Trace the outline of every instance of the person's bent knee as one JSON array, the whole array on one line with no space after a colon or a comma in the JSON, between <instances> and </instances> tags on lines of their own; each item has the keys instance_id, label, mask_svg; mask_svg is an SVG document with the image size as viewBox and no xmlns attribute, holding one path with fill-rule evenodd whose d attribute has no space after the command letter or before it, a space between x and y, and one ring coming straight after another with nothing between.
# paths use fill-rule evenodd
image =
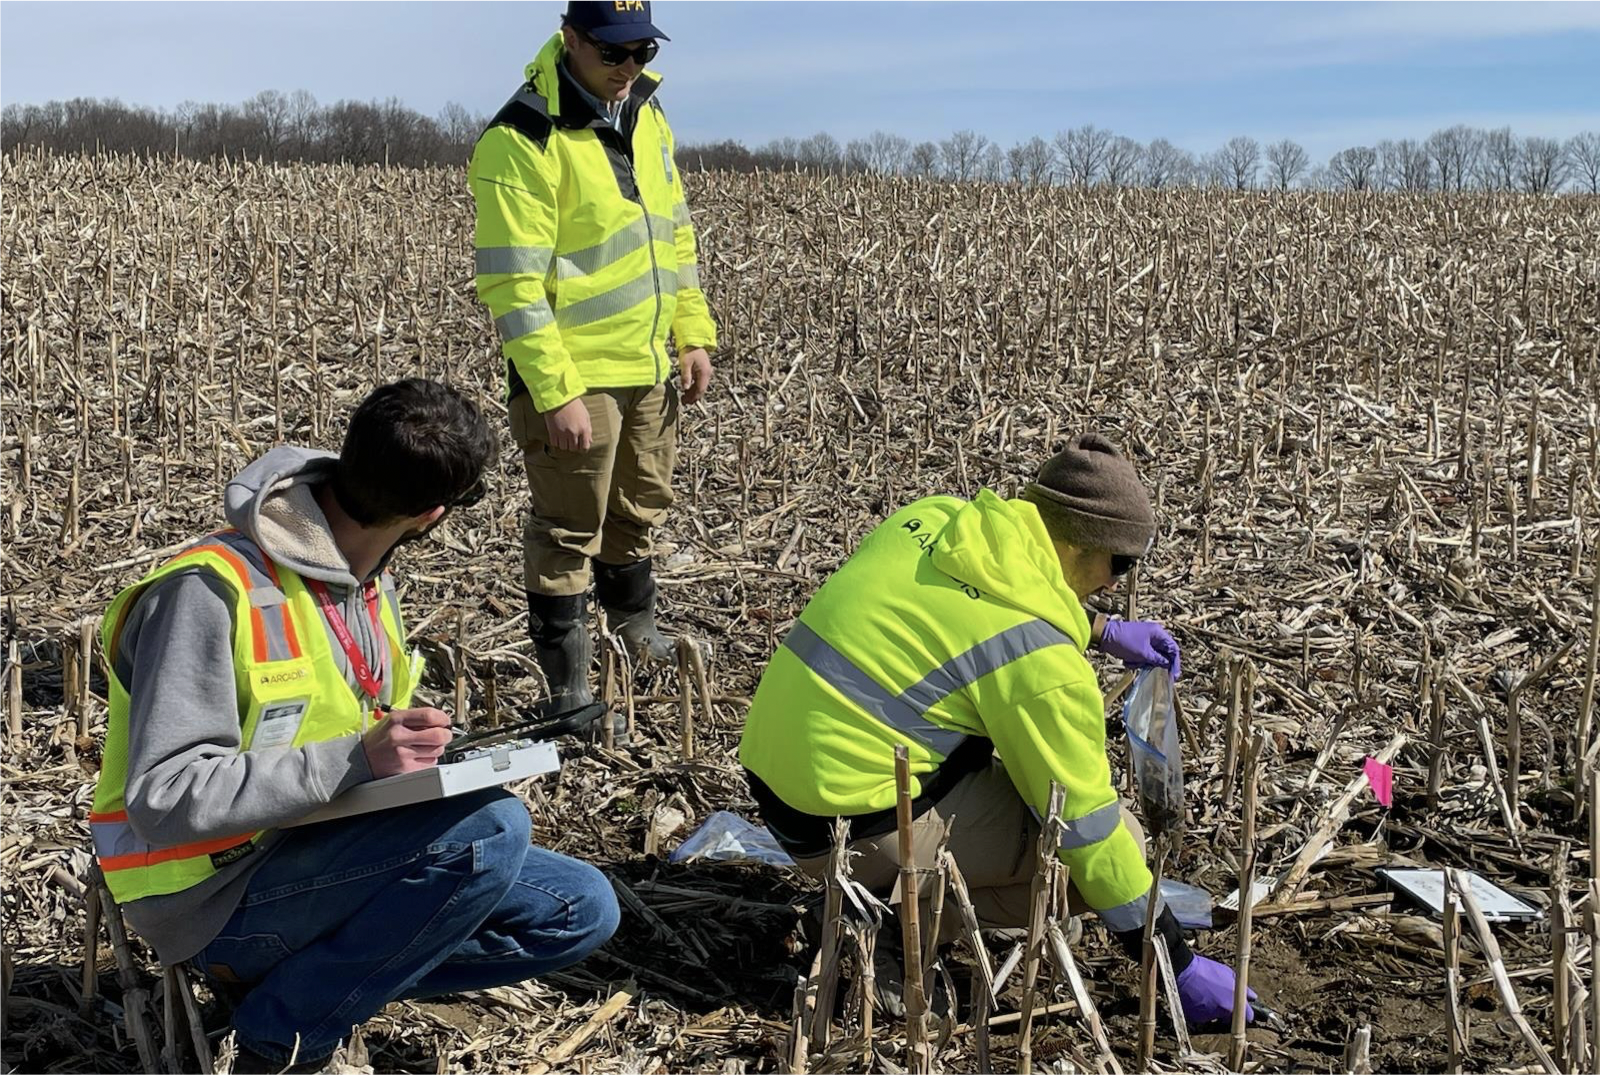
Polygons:
<instances>
[{"instance_id":1,"label":"person's bent knee","mask_svg":"<svg viewBox=\"0 0 1600 1076\"><path fill-rule=\"evenodd\" d=\"M503 790L496 790L500 793L491 799L479 810L489 830L484 839L525 853L531 842L531 818L525 804L516 796Z\"/></svg>"},{"instance_id":2,"label":"person's bent knee","mask_svg":"<svg viewBox=\"0 0 1600 1076\"><path fill-rule=\"evenodd\" d=\"M474 872L502 876L508 888L518 877L531 842L531 819L527 809L520 799L501 788L472 794L482 800L456 829L474 848Z\"/></svg>"},{"instance_id":3,"label":"person's bent knee","mask_svg":"<svg viewBox=\"0 0 1600 1076\"><path fill-rule=\"evenodd\" d=\"M571 891L566 894L569 904L567 929L574 939L573 959L577 960L603 945L614 935L620 924L620 910L615 892L608 878L599 870L587 864L578 864L573 874Z\"/></svg>"}]
</instances>

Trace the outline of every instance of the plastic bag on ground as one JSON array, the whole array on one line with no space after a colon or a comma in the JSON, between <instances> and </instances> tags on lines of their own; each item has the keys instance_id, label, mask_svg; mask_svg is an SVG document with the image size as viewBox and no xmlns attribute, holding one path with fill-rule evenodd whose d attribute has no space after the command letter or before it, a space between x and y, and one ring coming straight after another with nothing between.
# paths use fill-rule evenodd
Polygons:
<instances>
[{"instance_id":1,"label":"plastic bag on ground","mask_svg":"<svg viewBox=\"0 0 1600 1076\"><path fill-rule=\"evenodd\" d=\"M759 827L732 812L723 810L712 813L669 857L669 862L682 863L697 860L712 860L720 862L758 862L776 866L793 867L794 862L765 827Z\"/></svg>"},{"instance_id":2,"label":"plastic bag on ground","mask_svg":"<svg viewBox=\"0 0 1600 1076\"><path fill-rule=\"evenodd\" d=\"M1211 894L1205 889L1171 879L1163 878L1160 883L1160 891L1163 902L1173 913L1180 926L1186 929L1210 929L1213 924Z\"/></svg>"},{"instance_id":3,"label":"plastic bag on ground","mask_svg":"<svg viewBox=\"0 0 1600 1076\"><path fill-rule=\"evenodd\" d=\"M1147 827L1156 835L1178 832L1184 824L1184 782L1180 752L1180 739L1169 671L1160 667L1145 667L1138 671L1124 704L1123 715L1135 780Z\"/></svg>"}]
</instances>

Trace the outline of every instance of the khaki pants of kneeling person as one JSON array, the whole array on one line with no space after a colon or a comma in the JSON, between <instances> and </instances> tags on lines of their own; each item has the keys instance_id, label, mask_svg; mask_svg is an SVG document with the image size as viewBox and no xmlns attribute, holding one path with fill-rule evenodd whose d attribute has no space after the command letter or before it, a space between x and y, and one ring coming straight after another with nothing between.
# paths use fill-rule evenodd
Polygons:
<instances>
[{"instance_id":1,"label":"khaki pants of kneeling person","mask_svg":"<svg viewBox=\"0 0 1600 1076\"><path fill-rule=\"evenodd\" d=\"M930 868L947 820L955 818L947 846L966 881L979 923L983 928L1023 928L1029 924L1031 884L1036 871L1039 825L1000 762L995 761L985 770L970 775L913 822L913 851L918 868ZM902 866L896 830L882 835L856 840L849 844L851 877L892 904L900 901L899 871ZM963 927L953 901L947 897L942 917L940 943L954 941ZM931 914L932 872L920 875L921 920L925 930ZM796 861L805 874L820 880L825 875L827 855ZM1124 803L1121 816L1143 853L1146 839L1141 825ZM1074 915L1091 910L1069 879L1069 908Z\"/></svg>"},{"instance_id":2,"label":"khaki pants of kneeling person","mask_svg":"<svg viewBox=\"0 0 1600 1076\"><path fill-rule=\"evenodd\" d=\"M590 558L614 565L635 563L651 554L651 530L662 520L673 501L671 483L676 457L679 404L676 386L670 380L653 386L591 390L581 398L590 415L593 439L588 451L566 451L549 445L547 423L524 391L509 401L509 417L513 436L522 451L532 497L524 532L524 574L526 591L550 596L579 594L587 587Z\"/></svg>"}]
</instances>

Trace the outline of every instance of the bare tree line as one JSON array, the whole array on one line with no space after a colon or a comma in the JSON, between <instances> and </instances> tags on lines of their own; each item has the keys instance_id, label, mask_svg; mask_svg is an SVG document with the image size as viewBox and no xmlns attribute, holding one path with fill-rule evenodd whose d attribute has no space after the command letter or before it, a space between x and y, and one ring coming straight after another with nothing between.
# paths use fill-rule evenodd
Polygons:
<instances>
[{"instance_id":1,"label":"bare tree line","mask_svg":"<svg viewBox=\"0 0 1600 1076\"><path fill-rule=\"evenodd\" d=\"M1600 192L1600 133L1584 131L1567 140L1517 135L1508 127L1486 130L1460 125L1437 130L1425 139L1398 139L1348 147L1315 165L1303 147L1289 138L1264 146L1252 138L1237 135L1211 153L1196 154L1160 137L1146 144L1089 123L1057 132L1050 141L1037 135L1006 148L975 129L958 130L941 141L915 142L884 130L842 143L824 131L806 138L780 137L753 150L734 140L679 146L680 165L691 170L789 169L900 175L930 179L1121 187L1202 186L1241 190L1306 188L1327 190ZM233 156L282 161L333 161L408 165L464 163L488 119L452 102L431 118L397 100L320 104L304 89L285 94L269 89L236 106L187 102L169 111L129 105L116 100L79 99L6 106L0 116L0 147L43 147L62 153L102 151L204 158Z\"/></svg>"},{"instance_id":2,"label":"bare tree line","mask_svg":"<svg viewBox=\"0 0 1600 1076\"><path fill-rule=\"evenodd\" d=\"M1160 137L1146 144L1091 124L1060 131L1050 140L1035 136L1006 148L975 130L958 130L943 140L916 142L882 131L843 143L823 131L804 139L779 138L753 150L733 140L678 147L681 164L690 169L748 171L760 168L904 175L949 180L1121 187L1216 187L1240 190L1279 189L1434 191L1488 190L1551 193L1566 190L1600 194L1600 133L1585 131L1563 142L1552 138L1516 135L1509 127L1487 130L1458 125L1436 131L1425 139L1383 140L1340 150L1322 164L1314 164L1304 147L1289 138L1263 146L1253 138L1237 135L1209 154L1196 154Z\"/></svg>"},{"instance_id":3,"label":"bare tree line","mask_svg":"<svg viewBox=\"0 0 1600 1076\"><path fill-rule=\"evenodd\" d=\"M305 89L286 94L268 89L237 106L186 102L170 110L125 105L120 101L83 98L45 103L7 105L0 115L0 147L43 147L60 153L105 152L208 158L223 156L282 161L385 163L405 166L464 163L487 120L450 101L436 117L425 116L393 97L381 102L342 101L323 106Z\"/></svg>"}]
</instances>

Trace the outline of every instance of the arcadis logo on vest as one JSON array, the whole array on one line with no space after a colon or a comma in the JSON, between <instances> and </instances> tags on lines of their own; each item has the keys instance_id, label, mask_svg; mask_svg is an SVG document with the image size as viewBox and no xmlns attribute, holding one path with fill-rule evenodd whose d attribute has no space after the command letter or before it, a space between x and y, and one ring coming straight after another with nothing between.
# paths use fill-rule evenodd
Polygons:
<instances>
[{"instance_id":1,"label":"arcadis logo on vest","mask_svg":"<svg viewBox=\"0 0 1600 1076\"><path fill-rule=\"evenodd\" d=\"M257 682L261 685L278 684L287 683L305 679L310 675L310 670L304 667L300 668L262 673L258 677Z\"/></svg>"}]
</instances>

